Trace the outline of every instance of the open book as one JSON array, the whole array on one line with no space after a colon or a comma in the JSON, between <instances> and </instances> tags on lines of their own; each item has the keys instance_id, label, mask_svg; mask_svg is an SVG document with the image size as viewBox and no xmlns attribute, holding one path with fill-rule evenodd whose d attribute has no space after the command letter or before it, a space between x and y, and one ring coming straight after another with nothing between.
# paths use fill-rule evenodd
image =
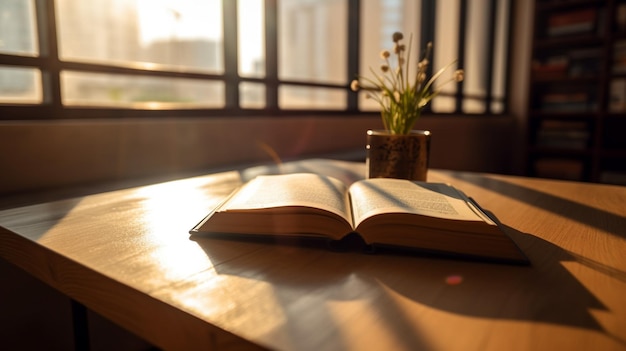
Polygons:
<instances>
[{"instance_id":1,"label":"open book","mask_svg":"<svg viewBox=\"0 0 626 351\"><path fill-rule=\"evenodd\" d=\"M514 262L525 263L527 259L514 242L470 199L460 191L449 185L438 183L414 182L406 180L382 178L359 180L348 186L335 178L309 173L258 176L243 185L192 229L190 233L255 235L320 237L338 241L351 233L358 233L366 244L371 246L395 247Z\"/></svg>"}]
</instances>

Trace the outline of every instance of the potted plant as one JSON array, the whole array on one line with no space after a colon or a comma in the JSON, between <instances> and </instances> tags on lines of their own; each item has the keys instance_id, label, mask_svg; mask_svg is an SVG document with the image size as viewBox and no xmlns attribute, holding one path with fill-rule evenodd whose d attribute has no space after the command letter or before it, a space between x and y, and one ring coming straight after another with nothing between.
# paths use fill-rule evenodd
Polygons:
<instances>
[{"instance_id":1,"label":"potted plant","mask_svg":"<svg viewBox=\"0 0 626 351\"><path fill-rule=\"evenodd\" d=\"M396 31L392 37L394 45L392 52L385 50L381 52L381 57L384 61L380 68L380 74L372 69L375 78L360 77L352 81L351 89L355 91L364 90L367 98L373 99L379 104L384 130L369 130L367 150L368 177L383 177L400 178L425 181L428 167L428 159L430 144L430 131L414 130L414 126L418 120L424 107L441 92L444 85L450 82L459 82L463 80L464 71L460 69L454 71L451 77L435 86L435 82L452 66L457 62L455 61L440 69L428 79L427 74L432 47L432 42L428 44L423 56L418 62L414 76L410 75L410 40L408 50L402 42L403 34Z\"/></svg>"}]
</instances>

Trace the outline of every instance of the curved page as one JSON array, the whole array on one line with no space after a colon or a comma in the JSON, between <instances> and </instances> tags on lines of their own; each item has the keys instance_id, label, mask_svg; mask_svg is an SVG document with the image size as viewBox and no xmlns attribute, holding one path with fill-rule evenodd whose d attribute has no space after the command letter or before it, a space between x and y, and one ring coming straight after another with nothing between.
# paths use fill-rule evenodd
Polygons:
<instances>
[{"instance_id":1,"label":"curved page","mask_svg":"<svg viewBox=\"0 0 626 351\"><path fill-rule=\"evenodd\" d=\"M317 208L334 213L344 218L347 222L352 223L351 215L346 186L340 181L335 178L306 173L280 175L259 176L247 183L232 197L220 207L219 212L226 211L246 211L257 209L300 206Z\"/></svg>"},{"instance_id":2,"label":"curved page","mask_svg":"<svg viewBox=\"0 0 626 351\"><path fill-rule=\"evenodd\" d=\"M469 199L463 194L449 185L437 183L414 182L406 180L379 178L360 181L352 185L350 189L350 195L352 199L355 228L367 218L377 215L389 213L398 213L417 214L432 218L438 218L448 220L454 220L484 222L489 220L475 211L469 204Z\"/></svg>"}]
</instances>

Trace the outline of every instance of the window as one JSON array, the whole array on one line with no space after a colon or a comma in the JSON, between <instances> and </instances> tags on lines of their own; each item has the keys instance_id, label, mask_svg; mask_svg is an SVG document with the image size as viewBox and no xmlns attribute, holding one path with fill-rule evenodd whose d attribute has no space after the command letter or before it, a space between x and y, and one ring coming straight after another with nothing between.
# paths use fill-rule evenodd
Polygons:
<instances>
[{"instance_id":1,"label":"window","mask_svg":"<svg viewBox=\"0 0 626 351\"><path fill-rule=\"evenodd\" d=\"M0 3L0 54L21 56L31 59L39 54L36 31L35 12L33 1L7 0ZM43 95L41 83L42 78L40 67L24 67L4 64L0 60L0 102L9 103L39 104L43 102Z\"/></svg>"},{"instance_id":2,"label":"window","mask_svg":"<svg viewBox=\"0 0 626 351\"><path fill-rule=\"evenodd\" d=\"M347 65L347 36L348 0L279 0L278 5L278 80L284 83L279 86L279 108L287 109L345 110L347 106L347 92L345 88L348 82ZM289 82L319 83L327 86L306 86L289 84Z\"/></svg>"},{"instance_id":3,"label":"window","mask_svg":"<svg viewBox=\"0 0 626 351\"><path fill-rule=\"evenodd\" d=\"M510 0L149 0L3 0L0 4L0 103L1 119L33 119L179 115L296 114L308 111L342 113L378 110L377 106L349 89L350 82L357 74L370 75L370 67L379 67L379 51L390 48L392 33L400 29L411 42L413 57L431 40L434 44L433 66L435 70L458 57L458 66L466 70L466 80L460 84L446 86L445 93L429 105L429 112L445 114L496 114L506 112L506 95Z\"/></svg>"}]
</instances>

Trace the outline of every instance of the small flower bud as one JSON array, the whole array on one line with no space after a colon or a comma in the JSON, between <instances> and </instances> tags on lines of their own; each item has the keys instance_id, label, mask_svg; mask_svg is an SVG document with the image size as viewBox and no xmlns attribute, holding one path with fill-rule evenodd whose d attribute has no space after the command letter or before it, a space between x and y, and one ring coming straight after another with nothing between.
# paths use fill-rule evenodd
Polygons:
<instances>
[{"instance_id":1,"label":"small flower bud","mask_svg":"<svg viewBox=\"0 0 626 351\"><path fill-rule=\"evenodd\" d=\"M461 69L455 71L455 80L458 82L460 82L464 80L464 71Z\"/></svg>"},{"instance_id":2,"label":"small flower bud","mask_svg":"<svg viewBox=\"0 0 626 351\"><path fill-rule=\"evenodd\" d=\"M400 32L394 32L392 36L393 41L397 43L399 41L403 39L403 34Z\"/></svg>"},{"instance_id":3,"label":"small flower bud","mask_svg":"<svg viewBox=\"0 0 626 351\"><path fill-rule=\"evenodd\" d=\"M360 87L359 82L358 80L353 80L351 83L350 87L352 91L358 91Z\"/></svg>"},{"instance_id":4,"label":"small flower bud","mask_svg":"<svg viewBox=\"0 0 626 351\"><path fill-rule=\"evenodd\" d=\"M423 83L426 79L426 73L423 73L423 72L419 74L418 79L418 83Z\"/></svg>"},{"instance_id":5,"label":"small flower bud","mask_svg":"<svg viewBox=\"0 0 626 351\"><path fill-rule=\"evenodd\" d=\"M385 64L383 64L383 66L382 64L380 68L381 70L381 71L385 73L389 71L389 66Z\"/></svg>"},{"instance_id":6,"label":"small flower bud","mask_svg":"<svg viewBox=\"0 0 626 351\"><path fill-rule=\"evenodd\" d=\"M383 50L380 55L383 59L386 59L390 57L390 52L386 50Z\"/></svg>"},{"instance_id":7,"label":"small flower bud","mask_svg":"<svg viewBox=\"0 0 626 351\"><path fill-rule=\"evenodd\" d=\"M405 45L401 44L395 44L394 47L394 52L395 54L399 54L405 51Z\"/></svg>"}]
</instances>

